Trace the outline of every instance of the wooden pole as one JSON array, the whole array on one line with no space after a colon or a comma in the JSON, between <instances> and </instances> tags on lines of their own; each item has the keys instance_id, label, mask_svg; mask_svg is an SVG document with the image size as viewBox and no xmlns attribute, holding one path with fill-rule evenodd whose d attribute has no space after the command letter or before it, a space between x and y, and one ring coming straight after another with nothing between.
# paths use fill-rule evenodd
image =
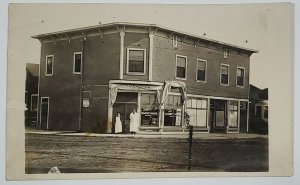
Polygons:
<instances>
[{"instance_id":1,"label":"wooden pole","mask_svg":"<svg viewBox=\"0 0 300 185\"><path fill-rule=\"evenodd\" d=\"M188 168L189 172L191 170L192 160L192 151L193 135L193 127L191 124L189 127L189 139L188 137L189 145L188 160Z\"/></svg>"}]
</instances>

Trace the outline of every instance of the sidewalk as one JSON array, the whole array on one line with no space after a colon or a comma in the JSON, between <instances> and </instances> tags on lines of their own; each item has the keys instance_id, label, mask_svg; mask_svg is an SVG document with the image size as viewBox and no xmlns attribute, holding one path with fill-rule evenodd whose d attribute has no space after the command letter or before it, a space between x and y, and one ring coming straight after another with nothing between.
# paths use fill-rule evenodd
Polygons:
<instances>
[{"instance_id":1,"label":"sidewalk","mask_svg":"<svg viewBox=\"0 0 300 185\"><path fill-rule=\"evenodd\" d=\"M152 133L138 133L134 135L130 134L105 134L93 133L85 132L63 131L51 131L39 130L31 128L26 128L25 131L26 134L33 134L48 135L69 136L74 136L95 137L105 137L136 138L188 138L188 132L174 133L164 133L160 134ZM193 138L210 139L214 140L219 139L224 139L228 140L233 139L241 139L262 138L268 138L268 135L264 135L252 133L195 133L194 131Z\"/></svg>"}]
</instances>

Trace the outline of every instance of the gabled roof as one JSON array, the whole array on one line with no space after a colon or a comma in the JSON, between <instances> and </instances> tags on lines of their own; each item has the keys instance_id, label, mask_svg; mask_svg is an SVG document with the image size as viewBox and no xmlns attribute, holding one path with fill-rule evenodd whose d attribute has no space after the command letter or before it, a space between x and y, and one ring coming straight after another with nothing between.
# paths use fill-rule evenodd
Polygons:
<instances>
[{"instance_id":1,"label":"gabled roof","mask_svg":"<svg viewBox=\"0 0 300 185\"><path fill-rule=\"evenodd\" d=\"M39 76L39 64L30 63L26 63L26 69L34 76Z\"/></svg>"},{"instance_id":2,"label":"gabled roof","mask_svg":"<svg viewBox=\"0 0 300 185\"><path fill-rule=\"evenodd\" d=\"M250 84L250 93L249 97L250 101L257 101L255 102L259 101L268 100L268 88L262 89L261 89L255 86Z\"/></svg>"},{"instance_id":3,"label":"gabled roof","mask_svg":"<svg viewBox=\"0 0 300 185\"><path fill-rule=\"evenodd\" d=\"M171 32L196 38L197 39L205 40L211 42L216 43L227 46L240 49L243 50L253 53L258 53L258 50L255 50L231 44L200 36L192 34L166 27L155 24L134 23L133 23L123 22L115 22L111 23L92 26L79 28L66 30L61 31L42 34L32 36L32 38L39 39L50 37L55 35L71 33L86 31L104 28L113 27L123 26L142 27L150 27L155 29L168 31Z\"/></svg>"}]
</instances>

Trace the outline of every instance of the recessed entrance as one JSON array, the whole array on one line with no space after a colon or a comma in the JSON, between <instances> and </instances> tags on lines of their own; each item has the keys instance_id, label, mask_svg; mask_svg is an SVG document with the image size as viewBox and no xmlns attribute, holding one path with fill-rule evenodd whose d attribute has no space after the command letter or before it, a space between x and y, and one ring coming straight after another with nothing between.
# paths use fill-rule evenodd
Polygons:
<instances>
[{"instance_id":1,"label":"recessed entrance","mask_svg":"<svg viewBox=\"0 0 300 185\"><path fill-rule=\"evenodd\" d=\"M40 117L41 129L48 129L48 125L49 109L49 98L47 97L43 97L41 98L40 111Z\"/></svg>"},{"instance_id":2,"label":"recessed entrance","mask_svg":"<svg viewBox=\"0 0 300 185\"><path fill-rule=\"evenodd\" d=\"M210 102L210 118L211 132L225 132L226 130L227 123L226 118L227 117L226 112L226 100L219 100L211 99Z\"/></svg>"},{"instance_id":3,"label":"recessed entrance","mask_svg":"<svg viewBox=\"0 0 300 185\"><path fill-rule=\"evenodd\" d=\"M112 129L114 134L115 128L115 119L117 115L117 113L120 113L121 117L122 127L122 133L130 133L130 115L133 111L135 108L137 111L138 97L138 93L124 92L118 92L117 96L116 101L113 107L113 125Z\"/></svg>"}]
</instances>

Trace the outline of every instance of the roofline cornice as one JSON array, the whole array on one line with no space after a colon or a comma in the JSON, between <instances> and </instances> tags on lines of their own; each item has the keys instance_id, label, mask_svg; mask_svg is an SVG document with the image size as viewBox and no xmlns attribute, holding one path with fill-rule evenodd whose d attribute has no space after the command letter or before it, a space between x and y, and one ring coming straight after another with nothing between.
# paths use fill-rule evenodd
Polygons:
<instances>
[{"instance_id":1,"label":"roofline cornice","mask_svg":"<svg viewBox=\"0 0 300 185\"><path fill-rule=\"evenodd\" d=\"M41 40L44 38L50 38L59 35L60 37L64 36L68 38L68 34L80 33L95 30L99 30L107 28L118 28L118 26L133 27L137 27L154 28L156 31L159 30L170 32L173 32L174 34L185 35L183 36L194 37L192 38L203 40L222 45L229 47L235 48L247 51L251 53L257 53L260 51L256 50L247 48L228 43L209 38L196 35L166 27L154 24L135 23L123 22L113 22L113 23L91 26L73 29L70 29L61 31L42 34L32 36L32 38Z\"/></svg>"}]
</instances>

